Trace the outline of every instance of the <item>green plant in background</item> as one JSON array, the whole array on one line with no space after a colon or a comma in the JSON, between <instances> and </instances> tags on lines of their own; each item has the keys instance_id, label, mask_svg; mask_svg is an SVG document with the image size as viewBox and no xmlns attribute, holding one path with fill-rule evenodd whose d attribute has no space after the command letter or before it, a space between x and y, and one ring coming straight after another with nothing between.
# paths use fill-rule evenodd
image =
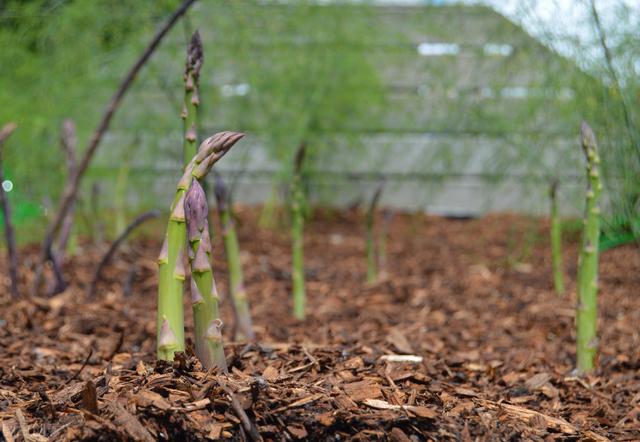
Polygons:
<instances>
[{"instance_id":1,"label":"green plant in background","mask_svg":"<svg viewBox=\"0 0 640 442\"><path fill-rule=\"evenodd\" d=\"M388 274L388 261L387 257L388 253L388 249L387 244L390 227L395 213L390 209L384 209L383 214L383 222L378 244L378 261L379 277L384 280Z\"/></svg>"},{"instance_id":2,"label":"green plant in background","mask_svg":"<svg viewBox=\"0 0 640 442\"><path fill-rule=\"evenodd\" d=\"M130 147L131 148L125 150L122 159L122 163L118 170L114 192L115 192L115 232L113 232L115 238L116 237L127 228L126 216L126 199L131 166L132 146L138 144L137 136Z\"/></svg>"},{"instance_id":3,"label":"green plant in background","mask_svg":"<svg viewBox=\"0 0 640 442\"><path fill-rule=\"evenodd\" d=\"M366 215L366 251L367 273L367 283L374 283L378 277L378 263L376 258L375 235L375 213L382 191L382 185L380 185L373 194Z\"/></svg>"},{"instance_id":4,"label":"green plant in background","mask_svg":"<svg viewBox=\"0 0 640 442\"><path fill-rule=\"evenodd\" d=\"M302 171L303 163L305 158L306 146L302 143L296 153L293 178L291 182L291 189L290 193L291 201L291 227L292 249L292 281L293 303L293 313L295 318L301 320L305 318L305 309L306 301L303 248L304 230L304 216L306 201L302 180Z\"/></svg>"},{"instance_id":5,"label":"green plant in background","mask_svg":"<svg viewBox=\"0 0 640 442\"><path fill-rule=\"evenodd\" d=\"M249 304L246 290L244 286L244 281L240 253L239 244L232 213L231 196L222 178L219 175L216 180L215 193L221 223L229 274L229 293L233 304L235 317L234 332L235 340L253 340L255 336L253 329Z\"/></svg>"},{"instance_id":6,"label":"green plant in background","mask_svg":"<svg viewBox=\"0 0 640 442\"><path fill-rule=\"evenodd\" d=\"M214 164L244 135L236 132L222 132L206 139L201 144L197 154L186 167L184 174L177 186L176 195L170 209L170 215L166 236L158 259L159 269L158 294L157 335L158 359L172 360L175 352L184 350L183 284L185 279L184 256L184 250L186 242L186 222L184 206L184 198L193 178L202 179ZM202 296L208 295L201 292Z\"/></svg>"},{"instance_id":7,"label":"green plant in background","mask_svg":"<svg viewBox=\"0 0 640 442\"><path fill-rule=\"evenodd\" d=\"M184 203L184 210L187 227L187 238L189 250L189 259L191 270L191 297L194 321L195 351L204 368L208 370L213 367L217 367L219 371L226 372L227 368L222 341L222 322L219 317L218 300L218 294L211 264L211 241L209 237L208 215L209 211L205 193L199 181L194 177L185 196Z\"/></svg>"},{"instance_id":8,"label":"green plant in background","mask_svg":"<svg viewBox=\"0 0 640 442\"><path fill-rule=\"evenodd\" d=\"M186 165L196 153L197 139L198 108L200 104L199 80L200 72L204 59L202 43L199 32L195 31L191 38L187 51L184 76L184 101L181 116L184 122L184 146L183 150L184 162Z\"/></svg>"},{"instance_id":9,"label":"green plant in background","mask_svg":"<svg viewBox=\"0 0 640 442\"><path fill-rule=\"evenodd\" d=\"M578 266L577 285L578 304L577 309L577 368L579 372L586 373L593 369L598 346L597 333L597 306L600 217L599 199L603 188L600 177L600 161L595 136L590 126L583 122L581 126L581 144L586 158L587 184L583 235Z\"/></svg>"},{"instance_id":10,"label":"green plant in background","mask_svg":"<svg viewBox=\"0 0 640 442\"><path fill-rule=\"evenodd\" d=\"M562 226L558 211L557 193L559 184L558 180L553 180L550 186L550 233L552 264L552 268L555 290L558 295L563 295L565 291L564 280L564 276L562 256Z\"/></svg>"}]
</instances>

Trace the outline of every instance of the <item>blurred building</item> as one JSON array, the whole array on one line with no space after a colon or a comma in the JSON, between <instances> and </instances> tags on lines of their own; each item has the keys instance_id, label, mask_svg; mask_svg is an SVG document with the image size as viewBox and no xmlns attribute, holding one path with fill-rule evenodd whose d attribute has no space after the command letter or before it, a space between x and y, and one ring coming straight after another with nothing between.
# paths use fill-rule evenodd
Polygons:
<instances>
[{"instance_id":1,"label":"blurred building","mask_svg":"<svg viewBox=\"0 0 640 442\"><path fill-rule=\"evenodd\" d=\"M520 28L488 7L473 5L449 5L438 2L379 2L374 6L362 6L371 24L371 34L350 47L375 58L380 78L388 94L383 116L372 124L365 119L353 122L366 149L351 157L344 155L324 165L321 173L326 179L311 190L319 200L333 204L348 204L367 197L381 180L388 182L382 203L404 209L424 209L433 213L468 215L491 211L514 210L543 213L546 209L546 182L550 176L560 175L570 191L581 183L580 153L576 135L580 115L570 114L572 95L571 81L578 69L531 37ZM114 125L107 142L115 148L103 148L97 163L104 180L115 178L120 149L136 137L143 153L132 160L136 178L154 183L142 196L131 195L132 203L145 203L145 197L165 195L175 181L180 160L180 123L177 117L182 93L179 74L184 59L185 33L175 30L143 74ZM222 129L245 129L249 135L245 144L221 163L218 171L235 181L237 202L262 203L272 194L272 181L280 166L268 153L245 119L252 92L251 79L239 76L232 55L219 58L218 53L233 54L233 43L239 34L217 32L212 18L226 14L218 2L197 3L189 22L190 29L201 28L207 57L203 73L203 134ZM286 4L251 3L238 27L259 34L265 20L276 20L292 6ZM268 64L272 50L283 44L309 45L309 51L324 43L289 34L280 41L260 40L261 48L257 56ZM321 15L315 25L311 19L309 26L326 26ZM351 5L345 13L358 14L357 7ZM166 130L167 137L157 137L158 129ZM342 8L334 3L316 8ZM159 169L166 180L156 181Z\"/></svg>"}]
</instances>

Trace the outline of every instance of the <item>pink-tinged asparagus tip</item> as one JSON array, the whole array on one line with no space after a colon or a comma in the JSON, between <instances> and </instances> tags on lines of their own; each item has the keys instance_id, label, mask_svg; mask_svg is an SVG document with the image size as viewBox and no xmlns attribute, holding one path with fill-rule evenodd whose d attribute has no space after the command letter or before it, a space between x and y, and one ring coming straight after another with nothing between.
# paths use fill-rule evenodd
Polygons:
<instances>
[{"instance_id":1,"label":"pink-tinged asparagus tip","mask_svg":"<svg viewBox=\"0 0 640 442\"><path fill-rule=\"evenodd\" d=\"M168 262L168 236L166 235L163 243L161 249L160 253L158 257L158 263L162 264Z\"/></svg>"},{"instance_id":2,"label":"pink-tinged asparagus tip","mask_svg":"<svg viewBox=\"0 0 640 442\"><path fill-rule=\"evenodd\" d=\"M198 288L194 278L192 276L191 281L191 300L193 305L198 304L205 301L204 300Z\"/></svg>"},{"instance_id":3,"label":"pink-tinged asparagus tip","mask_svg":"<svg viewBox=\"0 0 640 442\"><path fill-rule=\"evenodd\" d=\"M186 277L186 271L184 263L184 253L183 248L181 248L178 253L174 270L174 277L182 281L184 281Z\"/></svg>"},{"instance_id":4,"label":"pink-tinged asparagus tip","mask_svg":"<svg viewBox=\"0 0 640 442\"><path fill-rule=\"evenodd\" d=\"M222 333L223 321L217 318L211 321L206 331L205 336L206 339L217 342L222 342Z\"/></svg>"},{"instance_id":5,"label":"pink-tinged asparagus tip","mask_svg":"<svg viewBox=\"0 0 640 442\"><path fill-rule=\"evenodd\" d=\"M167 319L163 317L163 321L161 326L158 345L160 349L165 350L169 350L176 347L178 345L178 341L176 336L173 331Z\"/></svg>"},{"instance_id":6,"label":"pink-tinged asparagus tip","mask_svg":"<svg viewBox=\"0 0 640 442\"><path fill-rule=\"evenodd\" d=\"M203 273L211 271L211 268L207 254L204 248L199 246L195 254L195 257L191 265L192 269L192 272L197 273Z\"/></svg>"},{"instance_id":7,"label":"pink-tinged asparagus tip","mask_svg":"<svg viewBox=\"0 0 640 442\"><path fill-rule=\"evenodd\" d=\"M184 202L184 209L187 225L187 236L190 241L195 241L200 239L206 223L208 214L208 207L205 192L198 180L194 179L185 195Z\"/></svg>"},{"instance_id":8,"label":"pink-tinged asparagus tip","mask_svg":"<svg viewBox=\"0 0 640 442\"><path fill-rule=\"evenodd\" d=\"M596 149L596 139L593 131L591 127L584 121L583 121L580 128L581 138L581 144L587 158L589 159L589 151L592 151Z\"/></svg>"},{"instance_id":9,"label":"pink-tinged asparagus tip","mask_svg":"<svg viewBox=\"0 0 640 442\"><path fill-rule=\"evenodd\" d=\"M186 73L191 69L193 76L197 78L204 60L203 49L202 41L198 29L193 34L190 41L188 47L187 52Z\"/></svg>"},{"instance_id":10,"label":"pink-tinged asparagus tip","mask_svg":"<svg viewBox=\"0 0 640 442\"><path fill-rule=\"evenodd\" d=\"M226 210L228 202L228 191L227 187L224 182L224 181L219 174L216 178L215 189L214 191L218 207L221 210Z\"/></svg>"},{"instance_id":11,"label":"pink-tinged asparagus tip","mask_svg":"<svg viewBox=\"0 0 640 442\"><path fill-rule=\"evenodd\" d=\"M182 194L176 204L172 209L171 218L174 221L181 222L185 222L185 211L184 207L185 197L185 193Z\"/></svg>"},{"instance_id":12,"label":"pink-tinged asparagus tip","mask_svg":"<svg viewBox=\"0 0 640 442\"><path fill-rule=\"evenodd\" d=\"M237 142L244 137L243 133L228 131L223 131L215 134L205 139L200 145L195 160L196 164L200 163L208 157L215 153L225 153Z\"/></svg>"}]
</instances>

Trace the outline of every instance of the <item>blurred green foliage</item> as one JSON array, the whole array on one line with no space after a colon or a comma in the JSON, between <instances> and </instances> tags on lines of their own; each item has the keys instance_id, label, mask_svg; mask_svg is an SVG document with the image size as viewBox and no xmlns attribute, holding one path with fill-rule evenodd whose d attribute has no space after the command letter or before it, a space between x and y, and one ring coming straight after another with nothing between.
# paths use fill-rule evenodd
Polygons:
<instances>
[{"instance_id":1,"label":"blurred green foliage","mask_svg":"<svg viewBox=\"0 0 640 442\"><path fill-rule=\"evenodd\" d=\"M583 179L584 164L576 135L581 118L592 124L600 141L610 207L618 225L625 225L637 210L640 169L638 133L639 82L637 72L640 56L639 13L621 8L617 13L620 27L604 23L620 84L615 85L602 57L581 58L594 52L567 36L565 45L574 46L574 54L566 59L548 48L563 37L558 29L535 41L514 24L483 7L468 5L382 8L360 3L223 1L201 0L168 37L143 71L118 114L88 180L114 181L124 152L132 151L131 184L146 188L150 197L159 194L155 181L165 179L169 190L176 178L171 171L179 161L181 80L186 40L197 27L204 37L205 55L202 77L201 135L221 129L245 130L265 149L265 163L277 163L279 181L289 180L295 150L304 141L310 150L307 172L329 170L348 171L379 170L390 166L395 173L423 173L443 182L452 174L480 174L503 186L508 175L520 177L518 185L528 182L537 195L547 194L547 178L564 174L574 181ZM9 0L0 6L0 122L16 121L20 126L7 144L6 175L16 182L11 197L14 205L55 205L65 174L63 156L59 147L60 124L67 116L77 121L80 149L85 145L119 80L139 54L160 22L179 4L179 0ZM460 54L426 57L418 55L415 44L426 40L459 44ZM484 43L508 43L512 50L506 55L486 54ZM225 162L243 167L249 150L240 148ZM582 205L578 193L564 196L574 208ZM113 185L105 187L105 206L111 206ZM315 182L336 180L336 175L314 176ZM625 123L624 108L630 113L630 124ZM244 87L249 93L233 93ZM466 168L480 162L481 168Z\"/></svg>"}]
</instances>

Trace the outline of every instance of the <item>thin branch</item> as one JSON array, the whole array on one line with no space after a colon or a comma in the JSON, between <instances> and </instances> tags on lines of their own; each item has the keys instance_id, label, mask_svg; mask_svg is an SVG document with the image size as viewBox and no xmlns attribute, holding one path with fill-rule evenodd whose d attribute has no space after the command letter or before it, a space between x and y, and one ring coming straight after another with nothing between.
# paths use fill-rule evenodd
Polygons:
<instances>
[{"instance_id":1,"label":"thin branch","mask_svg":"<svg viewBox=\"0 0 640 442\"><path fill-rule=\"evenodd\" d=\"M257 442L263 440L260 434L257 429L253 423L249 418L243 408L238 399L231 389L224 383L220 379L218 382L223 389L229 396L231 400L231 405L236 414L240 420L244 429L253 441Z\"/></svg>"},{"instance_id":2,"label":"thin branch","mask_svg":"<svg viewBox=\"0 0 640 442\"><path fill-rule=\"evenodd\" d=\"M65 186L56 217L48 227L44 238L40 265L44 265L48 258L48 252L60 230L63 222L76 198L78 192L80 181L88 168L91 161L104 136L108 129L111 121L123 98L133 83L138 73L149 59L164 38L180 17L184 15L189 8L196 0L184 0L178 9L172 14L168 20L157 32L138 60L134 64L121 82L117 90L110 100L95 131L90 140L74 177ZM40 281L36 281L32 291L36 294Z\"/></svg>"},{"instance_id":3,"label":"thin branch","mask_svg":"<svg viewBox=\"0 0 640 442\"><path fill-rule=\"evenodd\" d=\"M67 179L70 179L77 174L77 140L75 123L70 119L63 121L63 127L61 139L61 146L65 155L65 159L67 170ZM66 216L62 225L56 255L61 262L64 258L74 218L75 201L74 201Z\"/></svg>"},{"instance_id":4,"label":"thin branch","mask_svg":"<svg viewBox=\"0 0 640 442\"><path fill-rule=\"evenodd\" d=\"M18 257L15 236L15 232L11 220L11 212L8 197L2 185L4 181L3 166L2 161L3 145L5 141L13 132L18 126L14 123L9 123L4 126L0 132L0 203L2 206L5 228L5 236L8 252L9 268L11 283L11 291L13 296L17 298L19 296L18 287Z\"/></svg>"},{"instance_id":5,"label":"thin branch","mask_svg":"<svg viewBox=\"0 0 640 442\"><path fill-rule=\"evenodd\" d=\"M606 39L606 35L600 19L600 17L595 4L595 0L591 0L590 5L593 19L598 36L599 42L604 54L607 68L617 93L620 94L620 99L622 107L625 124L632 143L633 144L634 133L635 133L631 119L630 113L625 99L623 95L619 79L614 67L612 55Z\"/></svg>"},{"instance_id":6,"label":"thin branch","mask_svg":"<svg viewBox=\"0 0 640 442\"><path fill-rule=\"evenodd\" d=\"M89 293L89 297L93 297L95 293L95 289L98 282L100 281L103 268L109 263L117 249L127 238L131 233L135 229L146 221L155 218L159 216L159 211L155 210L146 212L138 216L118 237L111 245L109 249L103 257L95 271L90 287Z\"/></svg>"}]
</instances>

